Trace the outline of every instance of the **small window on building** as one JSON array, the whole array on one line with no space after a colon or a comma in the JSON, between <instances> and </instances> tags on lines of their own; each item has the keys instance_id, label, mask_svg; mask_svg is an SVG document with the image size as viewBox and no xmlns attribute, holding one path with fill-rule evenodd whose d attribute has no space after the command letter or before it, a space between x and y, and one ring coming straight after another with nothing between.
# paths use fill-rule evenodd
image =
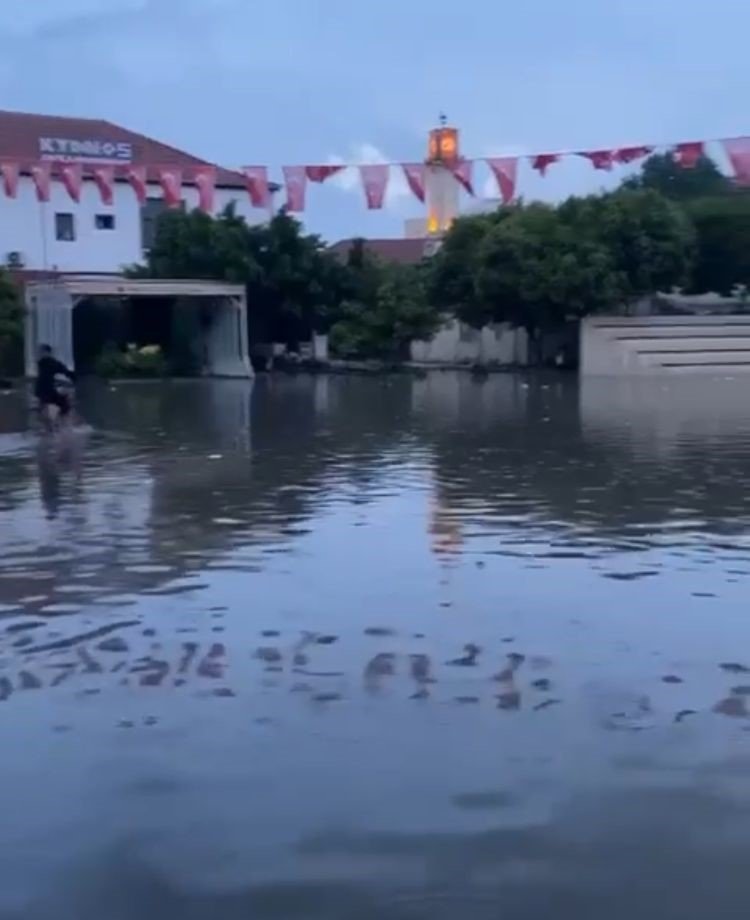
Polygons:
<instances>
[{"instance_id":1,"label":"small window on building","mask_svg":"<svg viewBox=\"0 0 750 920\"><path fill-rule=\"evenodd\" d=\"M147 251L154 246L156 232L156 226L159 218L167 209L162 198L148 198L141 208L141 226L142 248Z\"/></svg>"},{"instance_id":2,"label":"small window on building","mask_svg":"<svg viewBox=\"0 0 750 920\"><path fill-rule=\"evenodd\" d=\"M75 223L73 213L57 212L55 215L55 227L56 239L59 241L75 241L76 236L75 231Z\"/></svg>"},{"instance_id":3,"label":"small window on building","mask_svg":"<svg viewBox=\"0 0 750 920\"><path fill-rule=\"evenodd\" d=\"M141 207L141 233L142 249L147 252L152 248L154 244L159 220L161 216L171 211L164 201L163 197L157 198L148 198ZM180 203L179 208L182 212L186 212L186 202L183 198Z\"/></svg>"},{"instance_id":4,"label":"small window on building","mask_svg":"<svg viewBox=\"0 0 750 920\"><path fill-rule=\"evenodd\" d=\"M95 214L95 228L98 230L115 230L115 216L112 214Z\"/></svg>"}]
</instances>

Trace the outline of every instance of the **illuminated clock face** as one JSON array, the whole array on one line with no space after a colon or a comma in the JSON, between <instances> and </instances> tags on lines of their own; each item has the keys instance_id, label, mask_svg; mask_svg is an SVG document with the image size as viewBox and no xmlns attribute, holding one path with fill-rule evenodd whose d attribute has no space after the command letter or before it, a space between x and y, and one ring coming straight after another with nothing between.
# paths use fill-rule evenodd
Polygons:
<instances>
[{"instance_id":1,"label":"illuminated clock face","mask_svg":"<svg viewBox=\"0 0 750 920\"><path fill-rule=\"evenodd\" d=\"M450 133L444 131L441 141L441 150L443 157L448 158L455 156L456 152L456 138Z\"/></svg>"}]
</instances>

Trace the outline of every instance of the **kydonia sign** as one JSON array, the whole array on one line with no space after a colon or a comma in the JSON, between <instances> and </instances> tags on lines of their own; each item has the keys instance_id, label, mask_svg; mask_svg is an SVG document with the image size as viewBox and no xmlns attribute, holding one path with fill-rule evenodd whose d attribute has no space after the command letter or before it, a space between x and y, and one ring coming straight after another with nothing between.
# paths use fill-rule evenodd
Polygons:
<instances>
[{"instance_id":1,"label":"kydonia sign","mask_svg":"<svg viewBox=\"0 0 750 920\"><path fill-rule=\"evenodd\" d=\"M105 140L56 138L52 137L39 137L39 151L41 159L52 160L80 160L106 162L131 162L133 153L133 145L129 142L117 142Z\"/></svg>"}]
</instances>

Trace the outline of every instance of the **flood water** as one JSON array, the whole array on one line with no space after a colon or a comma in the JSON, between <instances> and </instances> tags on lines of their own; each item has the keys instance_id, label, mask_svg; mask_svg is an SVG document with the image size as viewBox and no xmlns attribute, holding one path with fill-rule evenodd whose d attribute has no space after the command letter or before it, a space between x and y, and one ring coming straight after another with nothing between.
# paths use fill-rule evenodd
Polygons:
<instances>
[{"instance_id":1,"label":"flood water","mask_svg":"<svg viewBox=\"0 0 750 920\"><path fill-rule=\"evenodd\" d=\"M278 377L247 383L124 384L113 389L82 387L78 406L86 425L69 438L39 439L21 394L0 397L0 912L1 920L189 920L389 918L734 918L747 914L750 802L750 380L702 378L628 382L436 373L423 379Z\"/></svg>"}]
</instances>

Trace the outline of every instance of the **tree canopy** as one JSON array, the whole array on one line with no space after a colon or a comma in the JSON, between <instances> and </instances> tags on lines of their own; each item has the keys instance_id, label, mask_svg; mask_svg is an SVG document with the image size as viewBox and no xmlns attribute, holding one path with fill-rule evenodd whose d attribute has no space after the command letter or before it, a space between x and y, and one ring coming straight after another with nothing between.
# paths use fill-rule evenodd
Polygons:
<instances>
[{"instance_id":1,"label":"tree canopy","mask_svg":"<svg viewBox=\"0 0 750 920\"><path fill-rule=\"evenodd\" d=\"M340 306L340 317L331 330L331 345L334 351L344 357L375 357L396 360L407 357L411 340L429 338L441 324L440 312L430 303L426 282L426 271L424 265L405 265L385 263L368 252L364 240L359 240L351 247L346 264L346 295Z\"/></svg>"},{"instance_id":2,"label":"tree canopy","mask_svg":"<svg viewBox=\"0 0 750 920\"><path fill-rule=\"evenodd\" d=\"M730 194L734 191L734 184L718 168L712 159L706 156L701 156L694 167L686 168L676 163L670 152L650 156L644 163L638 175L625 181L624 187L634 189L650 189L671 200L682 202L698 198Z\"/></svg>"},{"instance_id":3,"label":"tree canopy","mask_svg":"<svg viewBox=\"0 0 750 920\"><path fill-rule=\"evenodd\" d=\"M690 288L694 292L714 292L728 296L739 286L750 287L750 196L746 193L731 195L700 198L686 204L686 210L695 227L697 239L697 251Z\"/></svg>"},{"instance_id":4,"label":"tree canopy","mask_svg":"<svg viewBox=\"0 0 750 920\"><path fill-rule=\"evenodd\" d=\"M436 304L477 328L489 322L505 322L524 327L533 339L542 331L568 320L629 303L639 296L684 283L691 263L693 236L691 224L679 207L650 189L626 188L609 194L569 199L559 206L538 203L513 205L490 215L457 219L430 267L429 289Z\"/></svg>"},{"instance_id":5,"label":"tree canopy","mask_svg":"<svg viewBox=\"0 0 750 920\"><path fill-rule=\"evenodd\" d=\"M627 303L657 291L684 285L688 279L693 258L694 232L689 219L680 207L652 189L626 187L608 194L569 199L560 206L561 218L569 224L579 238L588 240L604 248L610 259L620 302Z\"/></svg>"},{"instance_id":6,"label":"tree canopy","mask_svg":"<svg viewBox=\"0 0 750 920\"><path fill-rule=\"evenodd\" d=\"M409 340L431 334L440 322L439 312L428 303L423 270L417 266L399 266L381 262L368 253L363 241L355 244L345 262L330 252L318 236L304 233L299 222L281 211L267 225L251 226L229 209L216 219L197 211L188 213L176 211L163 214L157 223L155 239L144 266L133 266L129 272L140 276L211 278L246 284L251 336L254 341L276 341L295 344L309 337L311 332L332 332L332 342L342 354L353 357L403 357Z\"/></svg>"},{"instance_id":7,"label":"tree canopy","mask_svg":"<svg viewBox=\"0 0 750 920\"><path fill-rule=\"evenodd\" d=\"M620 292L611 256L595 237L588 238L578 232L575 223L566 220L560 209L541 204L515 208L511 214L491 227L480 244L476 282L478 301L485 306L485 321L505 322L524 327L533 339L540 330L560 324L565 320L608 308L616 303ZM477 321L472 310L472 321Z\"/></svg>"},{"instance_id":8,"label":"tree canopy","mask_svg":"<svg viewBox=\"0 0 750 920\"><path fill-rule=\"evenodd\" d=\"M157 223L154 244L148 254L145 265L132 267L131 273L155 277L210 278L246 284L251 309L249 318L253 335L259 340L295 342L309 334L311 329L327 329L335 316L335 307L341 300L345 277L344 269L317 235L303 233L300 223L283 212L274 216L267 225L250 226L229 207L221 216L213 218L197 210L187 213L175 211L161 215Z\"/></svg>"},{"instance_id":9,"label":"tree canopy","mask_svg":"<svg viewBox=\"0 0 750 920\"><path fill-rule=\"evenodd\" d=\"M670 199L682 209L695 227L695 245L693 271L687 289L693 293L714 292L726 295L738 287L750 285L750 192L736 185L732 180L722 173L711 159L702 156L694 168L686 169L676 164L670 154L651 156L644 164L639 175L625 183L627 187L653 190Z\"/></svg>"}]
</instances>

